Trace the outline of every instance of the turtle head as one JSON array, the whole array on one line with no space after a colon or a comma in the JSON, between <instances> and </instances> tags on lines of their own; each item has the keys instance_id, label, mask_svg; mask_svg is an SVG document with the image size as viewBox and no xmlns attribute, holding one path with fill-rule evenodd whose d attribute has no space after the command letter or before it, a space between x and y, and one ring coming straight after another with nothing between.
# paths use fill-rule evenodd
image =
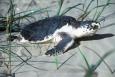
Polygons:
<instances>
[{"instance_id":1,"label":"turtle head","mask_svg":"<svg viewBox=\"0 0 115 77\"><path fill-rule=\"evenodd\" d=\"M94 35L100 27L100 23L99 23L95 21L90 21L90 22L86 24L88 24L87 27L87 31L89 32L87 32L89 35L90 36Z\"/></svg>"},{"instance_id":2,"label":"turtle head","mask_svg":"<svg viewBox=\"0 0 115 77\"><path fill-rule=\"evenodd\" d=\"M81 23L81 26L83 34L82 36L91 36L95 34L96 32L100 27L100 23L99 23L95 21L83 21L83 23Z\"/></svg>"}]
</instances>

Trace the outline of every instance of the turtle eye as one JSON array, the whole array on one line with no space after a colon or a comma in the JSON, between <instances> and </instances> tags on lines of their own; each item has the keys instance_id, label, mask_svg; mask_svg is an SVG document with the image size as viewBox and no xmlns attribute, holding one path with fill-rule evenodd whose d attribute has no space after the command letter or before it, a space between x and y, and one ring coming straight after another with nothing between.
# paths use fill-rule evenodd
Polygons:
<instances>
[{"instance_id":1,"label":"turtle eye","mask_svg":"<svg viewBox=\"0 0 115 77\"><path fill-rule=\"evenodd\" d=\"M96 25L94 25L93 29L97 29L100 28Z\"/></svg>"}]
</instances>

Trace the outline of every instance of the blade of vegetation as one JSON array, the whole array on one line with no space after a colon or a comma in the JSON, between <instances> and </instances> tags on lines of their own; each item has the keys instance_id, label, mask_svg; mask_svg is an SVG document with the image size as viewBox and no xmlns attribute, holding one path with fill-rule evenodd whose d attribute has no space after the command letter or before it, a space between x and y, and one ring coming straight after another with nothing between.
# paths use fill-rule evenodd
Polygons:
<instances>
[{"instance_id":1,"label":"blade of vegetation","mask_svg":"<svg viewBox=\"0 0 115 77\"><path fill-rule=\"evenodd\" d=\"M94 7L92 9L88 11L88 9L92 3L92 1L90 2L89 5L87 6L87 9L85 9L85 11L83 11L84 13L80 15L77 20L84 20L93 10L97 9L98 10L98 8L106 7L106 6L114 5L115 3L110 3L109 1L107 4L99 5L98 6ZM97 21L96 19L98 19L96 18L94 19L94 21L96 20ZM82 11L82 10L81 10ZM100 13L100 12L99 12ZM99 15L99 14L98 14Z\"/></svg>"},{"instance_id":2,"label":"blade of vegetation","mask_svg":"<svg viewBox=\"0 0 115 77\"><path fill-rule=\"evenodd\" d=\"M87 59L83 53L82 52L80 48L78 46L80 53L85 61L85 62L87 66L88 70L90 70L90 66Z\"/></svg>"},{"instance_id":3,"label":"blade of vegetation","mask_svg":"<svg viewBox=\"0 0 115 77\"><path fill-rule=\"evenodd\" d=\"M85 9L85 5L87 0L84 0L83 5L83 11Z\"/></svg>"},{"instance_id":4,"label":"blade of vegetation","mask_svg":"<svg viewBox=\"0 0 115 77\"><path fill-rule=\"evenodd\" d=\"M64 0L58 0L58 3L59 7L56 15L59 16L61 11L62 6L64 2Z\"/></svg>"},{"instance_id":5,"label":"blade of vegetation","mask_svg":"<svg viewBox=\"0 0 115 77\"><path fill-rule=\"evenodd\" d=\"M102 60L103 60L104 64L105 64L111 73L113 73L112 69L110 67L106 62L107 61L104 61L102 57L101 57L99 53L98 53L94 50L86 46L82 46L90 50L94 53Z\"/></svg>"},{"instance_id":6,"label":"blade of vegetation","mask_svg":"<svg viewBox=\"0 0 115 77\"><path fill-rule=\"evenodd\" d=\"M96 9L95 15L94 13L93 19L93 21L95 17L98 12L98 7ZM97 3L96 2L97 6L98 6L99 2L98 0L96 1Z\"/></svg>"},{"instance_id":7,"label":"blade of vegetation","mask_svg":"<svg viewBox=\"0 0 115 77\"><path fill-rule=\"evenodd\" d=\"M58 68L59 62L58 57L59 56L55 55L55 61L54 59L56 66L57 70Z\"/></svg>"},{"instance_id":8,"label":"blade of vegetation","mask_svg":"<svg viewBox=\"0 0 115 77\"><path fill-rule=\"evenodd\" d=\"M98 14L95 20L96 22L101 15L105 9L108 5L108 2L109 4L111 0L107 0L107 2L100 12Z\"/></svg>"},{"instance_id":9,"label":"blade of vegetation","mask_svg":"<svg viewBox=\"0 0 115 77\"><path fill-rule=\"evenodd\" d=\"M62 16L64 15L71 10L77 7L77 6L84 5L81 3L78 4L67 8L59 15L63 15Z\"/></svg>"},{"instance_id":10,"label":"blade of vegetation","mask_svg":"<svg viewBox=\"0 0 115 77\"><path fill-rule=\"evenodd\" d=\"M115 14L115 12L112 13L99 19L98 18L98 22L100 22L106 20L108 18L113 18L113 17Z\"/></svg>"},{"instance_id":11,"label":"blade of vegetation","mask_svg":"<svg viewBox=\"0 0 115 77\"><path fill-rule=\"evenodd\" d=\"M104 59L111 55L111 54L115 52L115 50L112 50L104 54L101 58L101 59L98 60L92 69L92 71L95 71L100 64L104 61Z\"/></svg>"},{"instance_id":12,"label":"blade of vegetation","mask_svg":"<svg viewBox=\"0 0 115 77\"><path fill-rule=\"evenodd\" d=\"M84 13L79 16L77 20L82 20L83 21L90 13L88 10L91 5L95 0L91 0L84 11Z\"/></svg>"},{"instance_id":13,"label":"blade of vegetation","mask_svg":"<svg viewBox=\"0 0 115 77\"><path fill-rule=\"evenodd\" d=\"M32 10L32 11L29 11L29 13L23 15L18 17L15 17L15 20L22 19L24 18L32 15L36 13L39 14L44 12L48 12L46 10L51 7L43 8L39 10ZM27 12L18 13L18 14L16 14L17 16L18 14L22 14ZM28 11L27 11L28 12Z\"/></svg>"},{"instance_id":14,"label":"blade of vegetation","mask_svg":"<svg viewBox=\"0 0 115 77\"><path fill-rule=\"evenodd\" d=\"M45 8L32 10L25 11L17 13L15 13L15 6L13 5L11 6L10 4L10 7L7 13L7 16L5 17L1 17L0 20L0 30L4 31L4 30L8 31L9 28L11 28L11 30L19 31L20 29L18 28L21 27L14 24L21 24L17 21L20 21L24 19L30 22L30 20L29 20L31 16L31 20L32 18L35 19L32 15L36 14L40 14L51 10L47 10L52 7L50 6ZM12 26L8 26L9 22L11 23L12 21ZM6 29L7 29L8 30L6 30ZM18 30L18 29L19 29L19 30Z\"/></svg>"},{"instance_id":15,"label":"blade of vegetation","mask_svg":"<svg viewBox=\"0 0 115 77\"><path fill-rule=\"evenodd\" d=\"M77 20L82 20L83 21L90 13L91 12L86 12L88 13L85 13L81 15L80 14L80 18L79 16Z\"/></svg>"},{"instance_id":16,"label":"blade of vegetation","mask_svg":"<svg viewBox=\"0 0 115 77\"><path fill-rule=\"evenodd\" d=\"M91 9L90 12L91 12L96 9L98 10L98 9L106 6L115 5L115 3L106 3L108 4L99 5ZM101 22L101 21L106 20L104 19L109 17L109 14L107 17L99 18L101 19L96 18L96 15L99 15L100 11L99 13L97 12L99 14L95 14L95 17L92 19L95 21ZM114 13L113 12L113 14L114 14ZM111 14L110 13L110 15L111 15Z\"/></svg>"},{"instance_id":17,"label":"blade of vegetation","mask_svg":"<svg viewBox=\"0 0 115 77\"><path fill-rule=\"evenodd\" d=\"M84 56L83 56L86 63L86 64L89 65L89 69L88 70L86 70L86 74L85 74L85 77L92 77L93 75L96 74L96 71L95 71L103 61L105 63L110 72L113 74L115 72L111 70L111 68L109 67L109 65L103 60L112 54L111 54L114 53L114 50L110 51L106 53L102 57L93 51L97 56L99 56L100 58L96 63L96 64L92 64L92 65L90 65L88 63ZM89 49L89 48L88 48ZM82 55L83 55L83 54Z\"/></svg>"},{"instance_id":18,"label":"blade of vegetation","mask_svg":"<svg viewBox=\"0 0 115 77\"><path fill-rule=\"evenodd\" d=\"M47 71L44 69L42 69L34 66L28 63L27 61L31 59L31 57L26 59L25 61L22 57L11 51L11 54L10 55L18 58L23 61L15 67L15 68L23 64L24 63L34 68L40 70L42 70ZM2 52L8 54L9 56L9 50L7 48L3 48ZM9 61L7 62L11 62L13 61ZM14 69L14 68L13 67L13 69Z\"/></svg>"},{"instance_id":19,"label":"blade of vegetation","mask_svg":"<svg viewBox=\"0 0 115 77\"><path fill-rule=\"evenodd\" d=\"M8 36L11 36L11 28L13 25L14 16L15 12L14 7L14 2L13 4L14 0L10 0L9 3L10 1L10 7L8 11L7 18L7 24L6 29L6 33L10 35ZM11 53L12 53L10 45L11 45L11 41L7 41L8 46L9 44L8 51L8 56L9 56L8 60L9 58L8 67L7 73L10 75L12 74L12 68L11 70L12 66L12 62L10 61L12 61L12 57Z\"/></svg>"},{"instance_id":20,"label":"blade of vegetation","mask_svg":"<svg viewBox=\"0 0 115 77\"><path fill-rule=\"evenodd\" d=\"M100 28L99 30L102 29L110 27L115 25L115 23L110 23L112 24L109 24Z\"/></svg>"},{"instance_id":21,"label":"blade of vegetation","mask_svg":"<svg viewBox=\"0 0 115 77\"><path fill-rule=\"evenodd\" d=\"M91 0L85 10L86 13L91 5L95 0Z\"/></svg>"},{"instance_id":22,"label":"blade of vegetation","mask_svg":"<svg viewBox=\"0 0 115 77\"><path fill-rule=\"evenodd\" d=\"M59 69L69 60L75 55L76 55L76 52L73 54L67 59L59 66L58 67L57 69Z\"/></svg>"},{"instance_id":23,"label":"blade of vegetation","mask_svg":"<svg viewBox=\"0 0 115 77\"><path fill-rule=\"evenodd\" d=\"M108 3L106 4L99 5L97 6L92 8L90 11L92 11L98 8L100 8L111 5L115 5L115 3Z\"/></svg>"},{"instance_id":24,"label":"blade of vegetation","mask_svg":"<svg viewBox=\"0 0 115 77\"><path fill-rule=\"evenodd\" d=\"M35 9L24 11L20 12L15 14L15 16L21 15L22 13L22 15L26 13L27 14L31 13L30 14L30 15L33 14L45 11L48 11L48 9L54 6L50 6L48 7L39 9Z\"/></svg>"}]
</instances>

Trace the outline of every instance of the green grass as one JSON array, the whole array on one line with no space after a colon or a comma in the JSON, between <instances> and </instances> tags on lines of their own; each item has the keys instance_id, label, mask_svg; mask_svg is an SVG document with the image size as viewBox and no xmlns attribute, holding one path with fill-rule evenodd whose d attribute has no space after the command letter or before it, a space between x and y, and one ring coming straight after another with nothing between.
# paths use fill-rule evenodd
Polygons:
<instances>
[{"instance_id":1,"label":"green grass","mask_svg":"<svg viewBox=\"0 0 115 77\"><path fill-rule=\"evenodd\" d=\"M7 10L7 15L5 16L0 17L0 23L1 21L0 26L0 28L4 28L5 31L8 36L11 36L12 30L12 29L16 29L16 27L17 29L16 24L20 24L20 21L24 19L28 20L28 21L30 20L26 18L32 18L32 15L37 14L35 13L39 14L43 13L49 10L46 10L51 7L42 8L42 9L29 10L18 13L15 12L15 7L14 0L9 0L10 5L8 11ZM21 45L20 46L21 47L22 47L31 55L28 57L25 58L27 59L24 59L20 56L19 56L11 50L13 49L11 48L15 48L19 46L16 46L12 46L12 42L8 40L6 45L0 45L0 52L2 52L2 53L7 55L7 57L5 57L5 66L7 67L7 71L6 75L13 75L11 76L14 77L16 76L12 76L16 74L14 73L22 67L22 66L26 64L27 65L36 69L41 70L45 70L34 66L27 62L32 58L32 54L30 52L25 46ZM20 63L14 67L12 67L12 59L15 58L20 61ZM11 71L15 70L15 72L13 72Z\"/></svg>"},{"instance_id":2,"label":"green grass","mask_svg":"<svg viewBox=\"0 0 115 77\"><path fill-rule=\"evenodd\" d=\"M18 25L19 24L20 26L20 22L21 20L25 20L29 21L30 24L31 20L30 19L34 18L35 19L33 16L33 15L38 14L39 14L50 11L51 10L47 10L52 7L50 6L45 8L41 8L35 9L24 11L17 13L15 11L15 5L12 3L15 1L10 1L10 6L7 13L7 16L1 16L0 19L1 24L0 22L0 28L3 28L0 30L4 29L2 30L7 30L7 32L10 27L12 32L12 30L16 31L19 31L20 29L20 27L16 25ZM13 25L10 25L8 28L9 21L10 23L11 24Z\"/></svg>"}]
</instances>

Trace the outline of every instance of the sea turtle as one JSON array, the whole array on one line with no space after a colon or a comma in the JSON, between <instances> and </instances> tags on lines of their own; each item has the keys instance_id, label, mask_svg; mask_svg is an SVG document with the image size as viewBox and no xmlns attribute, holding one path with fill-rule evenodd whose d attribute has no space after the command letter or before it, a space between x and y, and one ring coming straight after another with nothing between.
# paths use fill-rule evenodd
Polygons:
<instances>
[{"instance_id":1,"label":"sea turtle","mask_svg":"<svg viewBox=\"0 0 115 77\"><path fill-rule=\"evenodd\" d=\"M78 38L90 36L94 35L99 28L100 28L100 24L98 22L94 21L77 21L74 17L68 16L53 16L55 17L51 17L44 19L38 21L25 26L25 28L24 26L20 33L20 36L17 36L17 40L18 38L22 43L27 42L35 42L40 43L45 42L51 40L57 44L53 47L54 48L48 50L45 54L46 55L55 55L56 53L60 53L60 52L64 53L64 52L68 51L68 50L74 43L76 38Z\"/></svg>"}]
</instances>

